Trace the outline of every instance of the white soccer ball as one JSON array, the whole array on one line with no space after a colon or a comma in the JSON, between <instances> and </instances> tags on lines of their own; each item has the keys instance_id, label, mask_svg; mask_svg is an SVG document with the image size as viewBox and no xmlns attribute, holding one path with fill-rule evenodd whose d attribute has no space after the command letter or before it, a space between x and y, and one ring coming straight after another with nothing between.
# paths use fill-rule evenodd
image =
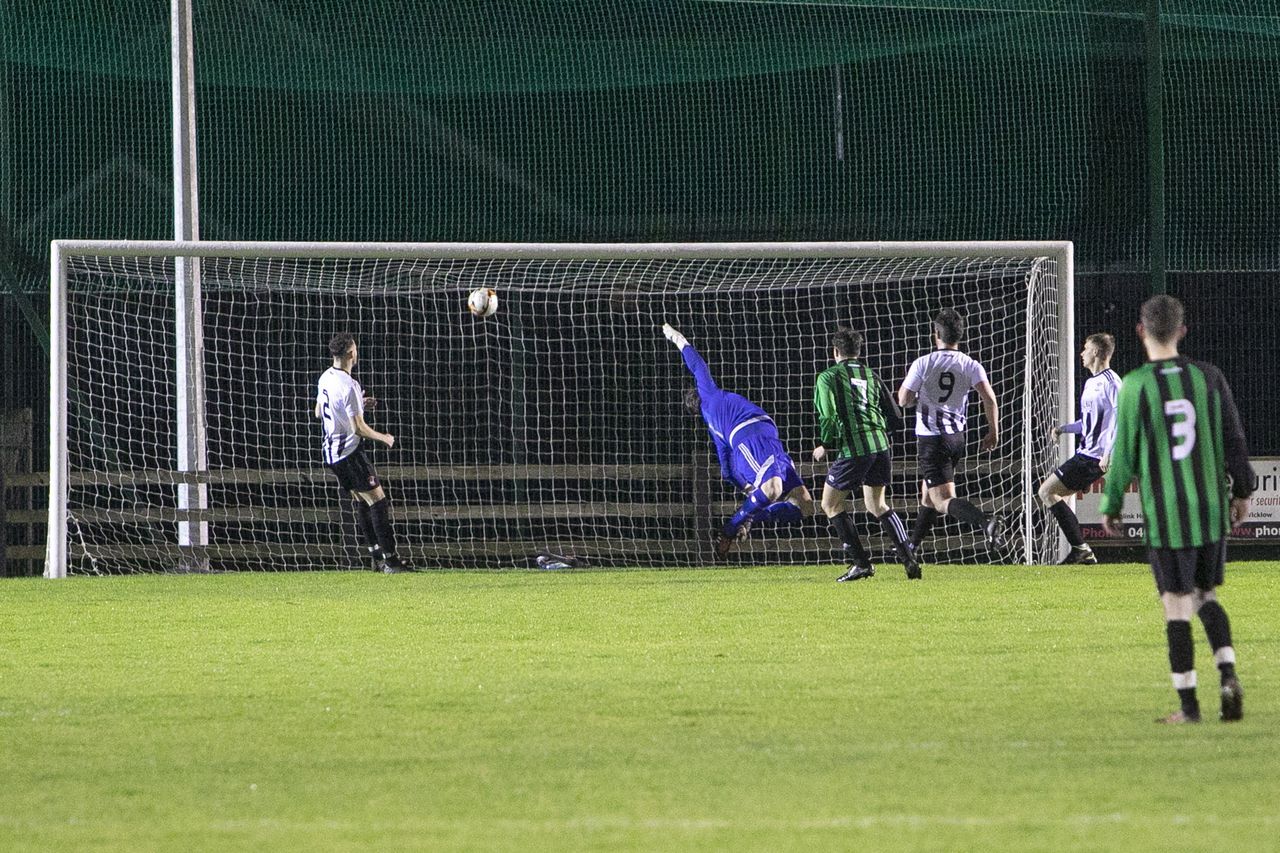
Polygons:
<instances>
[{"instance_id":1,"label":"white soccer ball","mask_svg":"<svg viewBox=\"0 0 1280 853\"><path fill-rule=\"evenodd\" d=\"M477 288L470 293L467 300L467 308L474 317L483 318L491 316L498 310L498 296L495 290L488 288Z\"/></svg>"}]
</instances>

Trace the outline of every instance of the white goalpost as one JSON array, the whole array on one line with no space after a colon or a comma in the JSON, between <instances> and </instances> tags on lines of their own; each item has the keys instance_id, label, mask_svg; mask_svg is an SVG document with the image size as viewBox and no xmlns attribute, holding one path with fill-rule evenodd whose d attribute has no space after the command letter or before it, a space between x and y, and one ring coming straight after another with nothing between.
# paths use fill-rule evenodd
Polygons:
<instances>
[{"instance_id":1,"label":"white goalpost","mask_svg":"<svg viewBox=\"0 0 1280 853\"><path fill-rule=\"evenodd\" d=\"M1003 443L991 454L977 452L980 406L972 402L970 452L958 475L959 493L1010 521L1010 542L1000 553L989 553L972 531L941 522L925 545L924 562L1048 562L1060 553L1059 532L1036 503L1035 489L1066 453L1048 428L1074 418L1073 246L1065 242L588 244L391 244L164 241L54 241L51 254L50 492L46 576L169 571L343 569L364 567L348 497L320 460L320 426L313 416L316 377L330 364L325 343L335 331L354 332L361 354L354 375L379 402L368 421L397 437L396 448L369 453L388 490L404 554L419 563L444 567L532 566L538 554L570 555L586 565L714 565L711 533L741 500L721 479L703 424L680 405L689 374L659 328L670 321L701 351L720 387L742 394L768 411L812 492L819 495L825 468L809 461L817 430L812 401L814 378L829 361L831 333L845 325L864 333L864 360L895 390L913 359L931 349L930 319L941 307L957 308L968 320L963 349L985 364L1000 401ZM798 525L754 528L727 563L837 563L833 540L821 515ZM920 498L911 414L891 439L894 473L887 500L909 523ZM467 313L466 295L479 286L500 294L500 311L482 320ZM200 281L194 303L178 298L186 259L199 259ZM867 516L859 515L874 556L894 560ZM183 341L183 328L201 332L200 348Z\"/></svg>"}]
</instances>

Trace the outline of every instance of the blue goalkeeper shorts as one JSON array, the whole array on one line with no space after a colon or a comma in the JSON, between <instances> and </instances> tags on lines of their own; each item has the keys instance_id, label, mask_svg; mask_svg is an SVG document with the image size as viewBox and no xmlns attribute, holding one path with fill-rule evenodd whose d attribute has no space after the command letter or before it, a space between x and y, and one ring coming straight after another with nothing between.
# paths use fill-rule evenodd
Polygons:
<instances>
[{"instance_id":1,"label":"blue goalkeeper shorts","mask_svg":"<svg viewBox=\"0 0 1280 853\"><path fill-rule=\"evenodd\" d=\"M784 449L773 423L763 422L741 430L734 438L731 449L731 468L734 480L741 485L750 484L756 487L772 477L780 477L783 483L782 494L785 495L804 484L793 462Z\"/></svg>"}]
</instances>

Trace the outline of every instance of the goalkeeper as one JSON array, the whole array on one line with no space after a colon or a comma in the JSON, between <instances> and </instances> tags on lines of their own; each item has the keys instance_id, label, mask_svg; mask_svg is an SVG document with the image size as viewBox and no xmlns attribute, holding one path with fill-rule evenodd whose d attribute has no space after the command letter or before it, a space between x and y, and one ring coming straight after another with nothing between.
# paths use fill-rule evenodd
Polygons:
<instances>
[{"instance_id":1,"label":"goalkeeper","mask_svg":"<svg viewBox=\"0 0 1280 853\"><path fill-rule=\"evenodd\" d=\"M722 477L747 495L745 501L720 530L715 547L718 556L726 556L735 539L744 535L753 522L795 523L814 513L813 499L782 444L775 424L765 411L742 396L720 389L712 378L708 366L696 350L679 331L664 323L663 333L681 352L683 359L696 384L685 392L685 405L691 412L700 414L706 423L719 459Z\"/></svg>"}]
</instances>

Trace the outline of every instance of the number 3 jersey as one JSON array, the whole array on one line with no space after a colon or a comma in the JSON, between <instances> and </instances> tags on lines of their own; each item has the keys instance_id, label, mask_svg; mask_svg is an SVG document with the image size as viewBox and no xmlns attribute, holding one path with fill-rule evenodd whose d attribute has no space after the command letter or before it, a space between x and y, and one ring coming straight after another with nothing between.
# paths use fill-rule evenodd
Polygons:
<instances>
[{"instance_id":1,"label":"number 3 jersey","mask_svg":"<svg viewBox=\"0 0 1280 853\"><path fill-rule=\"evenodd\" d=\"M904 386L917 394L915 432L917 436L934 436L964 433L967 421L966 408L968 396L974 386L988 382L987 373L980 363L959 350L938 349L915 360L908 371Z\"/></svg>"},{"instance_id":2,"label":"number 3 jersey","mask_svg":"<svg viewBox=\"0 0 1280 853\"><path fill-rule=\"evenodd\" d=\"M1102 515L1119 517L1126 488L1136 475L1143 509L1146 542L1152 547L1173 549L1196 548L1218 542L1230 531L1229 496L1248 497L1255 484L1239 414L1226 379L1214 365L1181 357L1148 363L1126 375L1122 383L1117 410L1117 432L1100 508ZM1229 472L1232 481L1229 493L1226 476Z\"/></svg>"},{"instance_id":3,"label":"number 3 jersey","mask_svg":"<svg viewBox=\"0 0 1280 853\"><path fill-rule=\"evenodd\" d=\"M363 402L364 394L361 384L347 372L335 367L331 367L319 377L316 400L323 426L324 436L322 448L322 457L325 464L332 465L351 455L359 447L360 437L355 431L355 418L363 416Z\"/></svg>"}]
</instances>

